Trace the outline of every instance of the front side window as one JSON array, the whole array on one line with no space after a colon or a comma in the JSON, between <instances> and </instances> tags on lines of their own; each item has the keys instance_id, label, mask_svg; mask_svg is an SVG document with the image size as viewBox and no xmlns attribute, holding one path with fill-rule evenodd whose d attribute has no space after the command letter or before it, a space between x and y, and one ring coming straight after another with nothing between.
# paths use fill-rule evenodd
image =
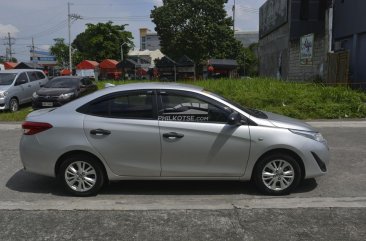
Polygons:
<instances>
[{"instance_id":1,"label":"front side window","mask_svg":"<svg viewBox=\"0 0 366 241\"><path fill-rule=\"evenodd\" d=\"M161 121L169 121L192 122L197 122L220 123L227 123L228 117L231 111L228 107L219 106L201 98L192 95L188 95L181 93L161 93L161 99L162 107L159 113L158 119Z\"/></svg>"},{"instance_id":2,"label":"front side window","mask_svg":"<svg viewBox=\"0 0 366 241\"><path fill-rule=\"evenodd\" d=\"M153 104L153 93L149 91L137 91L139 92L126 93L122 93L122 94L104 98L102 100L93 102L88 105L85 110L79 111L86 114L98 116L111 118L132 119L154 119Z\"/></svg>"},{"instance_id":3,"label":"front side window","mask_svg":"<svg viewBox=\"0 0 366 241\"><path fill-rule=\"evenodd\" d=\"M28 82L28 79L26 74L25 73L21 73L18 77L17 80L17 84L23 84Z\"/></svg>"}]
</instances>

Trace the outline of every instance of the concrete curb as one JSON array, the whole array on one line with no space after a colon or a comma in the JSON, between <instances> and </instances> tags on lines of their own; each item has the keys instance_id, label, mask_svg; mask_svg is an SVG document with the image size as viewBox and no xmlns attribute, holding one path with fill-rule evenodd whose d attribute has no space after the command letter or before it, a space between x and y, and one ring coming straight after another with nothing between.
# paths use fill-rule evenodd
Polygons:
<instances>
[{"instance_id":1,"label":"concrete curb","mask_svg":"<svg viewBox=\"0 0 366 241\"><path fill-rule=\"evenodd\" d=\"M131 197L127 197L120 200L90 200L86 198L77 198L70 200L39 200L30 202L24 201L0 201L0 210L61 210L65 211L70 210L96 210L100 211L107 210L133 211L140 210L215 210L246 209L285 209L308 208L366 208L366 197L349 197L333 198L327 197L305 198L260 198L246 199L228 200L223 197L208 198L206 197L170 198L166 198L158 200L152 200L146 197L138 199Z\"/></svg>"}]
</instances>

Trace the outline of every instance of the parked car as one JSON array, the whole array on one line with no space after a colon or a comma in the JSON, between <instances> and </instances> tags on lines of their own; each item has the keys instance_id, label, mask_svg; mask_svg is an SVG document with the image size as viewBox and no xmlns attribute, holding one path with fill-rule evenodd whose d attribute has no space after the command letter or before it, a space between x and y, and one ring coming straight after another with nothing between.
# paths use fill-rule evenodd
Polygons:
<instances>
[{"instance_id":1,"label":"parked car","mask_svg":"<svg viewBox=\"0 0 366 241\"><path fill-rule=\"evenodd\" d=\"M5 110L9 109L10 111L14 112L18 111L20 103L21 104L27 103L32 101L32 94L39 89L49 81L45 74L41 70L19 69L14 69L12 70L8 70L0 71L0 110Z\"/></svg>"},{"instance_id":2,"label":"parked car","mask_svg":"<svg viewBox=\"0 0 366 241\"><path fill-rule=\"evenodd\" d=\"M72 100L91 93L97 90L97 86L90 78L86 77L65 76L63 77L56 77L51 80L42 88L37 91L33 93L32 103L33 109L47 108L54 107L58 107Z\"/></svg>"},{"instance_id":3,"label":"parked car","mask_svg":"<svg viewBox=\"0 0 366 241\"><path fill-rule=\"evenodd\" d=\"M277 195L290 193L304 179L326 174L329 160L329 149L326 141L321 134L309 125L298 120L267 112L246 108L200 88L186 85L149 83L119 85L104 89L73 101L59 108L38 110L29 114L22 126L24 132L20 144L20 155L25 171L59 178L66 190L75 195L84 196L96 194L107 181L135 179L165 180L163 179L196 180L253 180L259 190L267 194Z\"/></svg>"}]
</instances>

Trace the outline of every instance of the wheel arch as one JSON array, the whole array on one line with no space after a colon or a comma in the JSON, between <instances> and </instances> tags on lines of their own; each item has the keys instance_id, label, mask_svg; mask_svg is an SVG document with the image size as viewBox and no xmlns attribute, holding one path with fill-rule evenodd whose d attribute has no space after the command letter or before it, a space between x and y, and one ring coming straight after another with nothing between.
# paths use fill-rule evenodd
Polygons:
<instances>
[{"instance_id":1,"label":"wheel arch","mask_svg":"<svg viewBox=\"0 0 366 241\"><path fill-rule=\"evenodd\" d=\"M16 99L18 103L18 105L20 105L20 101L18 97L14 95L15 96L11 96L13 97L9 98L8 104L10 109L10 102L12 99Z\"/></svg>"},{"instance_id":2,"label":"wheel arch","mask_svg":"<svg viewBox=\"0 0 366 241\"><path fill-rule=\"evenodd\" d=\"M93 158L97 161L99 162L99 163L102 167L103 174L106 179L106 181L109 181L109 179L106 168L103 162L95 155L87 151L79 150L72 150L74 151L69 151L60 156L56 162L54 173L55 171L55 175L57 178L61 165L66 158L76 155L82 155L89 156Z\"/></svg>"},{"instance_id":3,"label":"wheel arch","mask_svg":"<svg viewBox=\"0 0 366 241\"><path fill-rule=\"evenodd\" d=\"M305 170L305 166L303 161L301 157L295 152L292 150L284 148L277 148L268 151L261 155L257 160L252 170L251 174L251 178L253 178L253 174L255 171L259 162L259 161L268 156L274 154L286 154L294 158L297 163L299 164L301 171L301 180L303 180L306 174Z\"/></svg>"}]
</instances>

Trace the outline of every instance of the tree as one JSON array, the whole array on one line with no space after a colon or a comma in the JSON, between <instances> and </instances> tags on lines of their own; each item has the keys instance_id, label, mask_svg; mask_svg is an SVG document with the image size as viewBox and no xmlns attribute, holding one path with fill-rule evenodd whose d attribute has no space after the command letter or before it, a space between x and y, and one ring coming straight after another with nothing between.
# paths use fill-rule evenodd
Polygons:
<instances>
[{"instance_id":1,"label":"tree","mask_svg":"<svg viewBox=\"0 0 366 241\"><path fill-rule=\"evenodd\" d=\"M161 41L162 52L172 58L177 58L186 55L199 64L210 58L231 58L235 59L240 49L240 42L235 39L232 28L233 24L232 18L227 16L227 13L224 7L228 0L163 0L163 5L159 7L155 6L151 13L152 20L156 25L155 29L159 36Z\"/></svg>"},{"instance_id":2,"label":"tree","mask_svg":"<svg viewBox=\"0 0 366 241\"><path fill-rule=\"evenodd\" d=\"M125 25L113 25L113 22L110 21L106 23L90 24L91 23L85 25L87 26L86 30L78 35L73 42L72 46L77 50L80 57L84 59L88 59L97 61L101 61L107 58L114 59L120 59L121 53L121 46L124 42L123 48L123 52L126 57L129 50L133 45L132 39L133 39L131 32L125 30Z\"/></svg>"},{"instance_id":3,"label":"tree","mask_svg":"<svg viewBox=\"0 0 366 241\"><path fill-rule=\"evenodd\" d=\"M239 73L240 75L253 76L257 76L258 74L258 61L257 54L258 44L253 44L248 47L249 48L241 47L237 59L237 61L239 65Z\"/></svg>"},{"instance_id":4,"label":"tree","mask_svg":"<svg viewBox=\"0 0 366 241\"><path fill-rule=\"evenodd\" d=\"M17 59L15 57L11 57L13 58L8 60L3 56L0 56L0 63L3 63L7 61L15 63L17 63Z\"/></svg>"},{"instance_id":5,"label":"tree","mask_svg":"<svg viewBox=\"0 0 366 241\"><path fill-rule=\"evenodd\" d=\"M50 49L51 54L55 56L59 66L64 68L69 65L68 60L69 62L69 48L67 44L65 44L64 39L65 38L55 38L54 40L55 44L51 46Z\"/></svg>"}]
</instances>

